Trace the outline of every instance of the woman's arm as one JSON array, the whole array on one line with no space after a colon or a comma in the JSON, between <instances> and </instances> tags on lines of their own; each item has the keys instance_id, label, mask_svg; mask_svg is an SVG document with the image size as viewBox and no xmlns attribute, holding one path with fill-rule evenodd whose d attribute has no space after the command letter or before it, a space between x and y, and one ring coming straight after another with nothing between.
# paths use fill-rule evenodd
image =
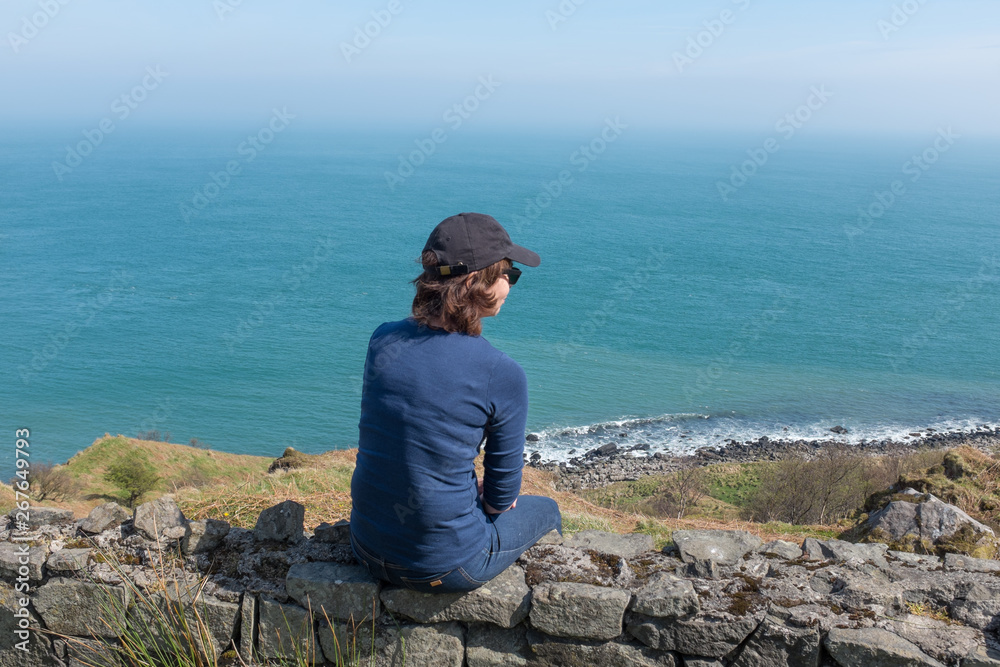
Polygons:
<instances>
[{"instance_id":1,"label":"woman's arm","mask_svg":"<svg viewBox=\"0 0 1000 667\"><path fill-rule=\"evenodd\" d=\"M490 513L499 513L497 507L508 509L513 507L521 488L525 435L528 406L527 380L523 369L511 358L503 355L493 370L488 391L490 415L486 438L484 460L483 508Z\"/></svg>"}]
</instances>

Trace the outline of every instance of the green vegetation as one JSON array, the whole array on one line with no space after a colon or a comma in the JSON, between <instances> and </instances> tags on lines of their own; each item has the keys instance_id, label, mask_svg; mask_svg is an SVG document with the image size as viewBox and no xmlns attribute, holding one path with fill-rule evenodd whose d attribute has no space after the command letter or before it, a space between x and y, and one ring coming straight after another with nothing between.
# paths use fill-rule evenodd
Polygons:
<instances>
[{"instance_id":1,"label":"green vegetation","mask_svg":"<svg viewBox=\"0 0 1000 667\"><path fill-rule=\"evenodd\" d=\"M124 493L124 506L131 508L135 506L138 500L154 488L160 479L145 455L140 449L134 448L125 458L115 462L110 465L104 475L104 479L112 483Z\"/></svg>"}]
</instances>

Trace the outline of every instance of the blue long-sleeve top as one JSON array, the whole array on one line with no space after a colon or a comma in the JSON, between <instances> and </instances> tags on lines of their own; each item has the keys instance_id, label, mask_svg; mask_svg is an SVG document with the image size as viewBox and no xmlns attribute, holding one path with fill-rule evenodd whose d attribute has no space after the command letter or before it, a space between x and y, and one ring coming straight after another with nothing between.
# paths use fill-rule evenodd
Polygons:
<instances>
[{"instance_id":1,"label":"blue long-sleeve top","mask_svg":"<svg viewBox=\"0 0 1000 667\"><path fill-rule=\"evenodd\" d=\"M521 484L528 401L526 375L520 365L481 337L420 326L411 318L378 326L371 338L364 370L358 455L351 483L352 505L350 527L357 541L389 562L429 573L445 571L462 564L491 543L489 520L478 497L474 460L485 443L483 501L497 510L506 510L517 499Z\"/></svg>"}]
</instances>

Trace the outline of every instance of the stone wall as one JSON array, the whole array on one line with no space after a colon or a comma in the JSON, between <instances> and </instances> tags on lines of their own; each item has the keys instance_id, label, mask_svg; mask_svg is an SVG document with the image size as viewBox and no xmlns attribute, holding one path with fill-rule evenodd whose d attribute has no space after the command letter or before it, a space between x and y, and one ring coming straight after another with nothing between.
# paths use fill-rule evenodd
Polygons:
<instances>
[{"instance_id":1,"label":"stone wall","mask_svg":"<svg viewBox=\"0 0 1000 667\"><path fill-rule=\"evenodd\" d=\"M675 531L671 548L655 551L651 537L586 531L564 539L553 532L498 577L470 594L428 594L377 582L352 558L346 522L303 530L304 507L288 500L263 512L252 531L215 520L187 521L169 495L129 513L110 502L80 520L62 510L31 509L32 524L10 531L9 517L0 518L0 666L75 665L92 662L90 630L98 629L99 601L116 595L122 617L132 623L150 623L140 597L177 600L206 620L210 633L198 643L204 651L208 642L233 665L236 651L248 663L260 664L291 653L294 645L311 650L319 663L334 663L352 634L366 665L374 642L375 665L482 667L525 665L680 666L960 665L966 667L1000 666L996 632L1000 626L1000 562L952 555L941 558L889 551L884 545L808 539L801 545L780 541L764 544L752 534L734 531ZM26 653L18 648L17 628L31 627ZM157 592L158 575L165 573L179 587ZM348 633L349 618L361 623Z\"/></svg>"}]
</instances>

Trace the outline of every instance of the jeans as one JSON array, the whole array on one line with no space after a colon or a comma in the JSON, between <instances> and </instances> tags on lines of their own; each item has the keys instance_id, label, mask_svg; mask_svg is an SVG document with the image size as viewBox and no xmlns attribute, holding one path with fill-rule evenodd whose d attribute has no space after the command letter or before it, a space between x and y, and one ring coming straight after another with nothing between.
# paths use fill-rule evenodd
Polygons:
<instances>
[{"instance_id":1,"label":"jeans","mask_svg":"<svg viewBox=\"0 0 1000 667\"><path fill-rule=\"evenodd\" d=\"M516 507L498 514L485 514L491 529L490 545L483 548L460 565L447 571L430 573L410 569L388 562L357 541L352 532L351 545L356 559L366 567L374 578L421 592L467 592L482 586L512 565L522 553L532 546L543 536L555 528L562 535L561 515L555 500L544 496L522 495L517 498ZM482 511L482 498L477 501L477 507Z\"/></svg>"}]
</instances>

